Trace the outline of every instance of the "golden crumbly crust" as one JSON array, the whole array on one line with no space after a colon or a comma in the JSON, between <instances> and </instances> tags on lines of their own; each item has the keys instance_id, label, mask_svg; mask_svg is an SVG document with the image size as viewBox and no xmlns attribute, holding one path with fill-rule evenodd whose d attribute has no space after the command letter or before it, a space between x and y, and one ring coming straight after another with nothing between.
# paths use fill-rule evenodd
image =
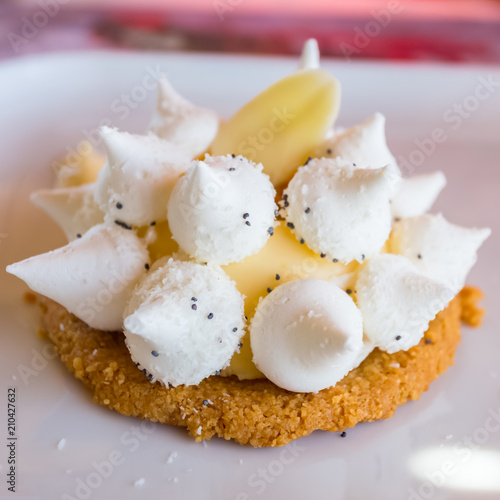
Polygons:
<instances>
[{"instance_id":1,"label":"golden crumbly crust","mask_svg":"<svg viewBox=\"0 0 500 500\"><path fill-rule=\"evenodd\" d=\"M470 326L477 327L481 325L485 312L485 308L478 308L477 303L484 298L483 292L479 288L473 287L464 287L460 294L461 298L462 307L461 316L461 321L462 321Z\"/></svg>"},{"instance_id":2,"label":"golden crumbly crust","mask_svg":"<svg viewBox=\"0 0 500 500\"><path fill-rule=\"evenodd\" d=\"M482 314L475 305L482 295L478 289L466 287L432 323L421 342L413 348L390 355L377 349L371 353L361 365L333 387L316 393L294 393L281 389L266 379L240 381L235 377L214 376L204 380L197 386L166 388L159 383L151 383L133 363L120 332L108 333L92 329L61 306L43 297L39 298L42 309L42 326L47 336L55 345L66 367L93 392L95 401L121 413L171 425L183 426L199 441L218 436L256 447L282 446L315 430L342 431L358 423L388 418L393 415L397 407L411 400L417 400L431 383L452 364L455 350L460 340L460 317L474 325L479 324Z\"/></svg>"}]
</instances>

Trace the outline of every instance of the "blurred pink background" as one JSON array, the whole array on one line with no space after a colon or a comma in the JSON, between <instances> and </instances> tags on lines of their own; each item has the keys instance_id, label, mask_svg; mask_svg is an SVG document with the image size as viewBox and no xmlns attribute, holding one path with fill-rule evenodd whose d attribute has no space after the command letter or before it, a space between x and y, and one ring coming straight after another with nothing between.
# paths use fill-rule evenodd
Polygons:
<instances>
[{"instance_id":1,"label":"blurred pink background","mask_svg":"<svg viewBox=\"0 0 500 500\"><path fill-rule=\"evenodd\" d=\"M352 0L348 1L316 0L31 0L7 0L0 4L0 58L7 58L45 51L107 47L131 48L142 50L176 50L252 53L297 54L303 42L308 37L317 37L323 55L353 59L431 60L482 63L500 63L500 0Z\"/></svg>"}]
</instances>

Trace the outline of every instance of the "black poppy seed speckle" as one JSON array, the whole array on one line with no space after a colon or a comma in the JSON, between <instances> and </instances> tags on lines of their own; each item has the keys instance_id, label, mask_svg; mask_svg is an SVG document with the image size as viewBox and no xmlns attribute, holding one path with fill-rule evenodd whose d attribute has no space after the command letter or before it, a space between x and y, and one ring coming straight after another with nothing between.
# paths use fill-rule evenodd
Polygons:
<instances>
[{"instance_id":1,"label":"black poppy seed speckle","mask_svg":"<svg viewBox=\"0 0 500 500\"><path fill-rule=\"evenodd\" d=\"M81 238L83 236L79 233L77 233L76 237L79 238Z\"/></svg>"},{"instance_id":2,"label":"black poppy seed speckle","mask_svg":"<svg viewBox=\"0 0 500 500\"><path fill-rule=\"evenodd\" d=\"M305 241L302 237L300 240L300 244L304 244L305 242Z\"/></svg>"},{"instance_id":3,"label":"black poppy seed speckle","mask_svg":"<svg viewBox=\"0 0 500 500\"><path fill-rule=\"evenodd\" d=\"M156 221L152 221L150 224L150 226L155 226L156 225Z\"/></svg>"},{"instance_id":4,"label":"black poppy seed speckle","mask_svg":"<svg viewBox=\"0 0 500 500\"><path fill-rule=\"evenodd\" d=\"M215 375L219 376L221 374L221 370L217 370L215 373Z\"/></svg>"},{"instance_id":5,"label":"black poppy seed speckle","mask_svg":"<svg viewBox=\"0 0 500 500\"><path fill-rule=\"evenodd\" d=\"M362 260L365 260L365 254L362 254L361 256Z\"/></svg>"},{"instance_id":6,"label":"black poppy seed speckle","mask_svg":"<svg viewBox=\"0 0 500 500\"><path fill-rule=\"evenodd\" d=\"M305 213L308 214L311 212L311 208L309 207L308 206L305 210Z\"/></svg>"},{"instance_id":7,"label":"black poppy seed speckle","mask_svg":"<svg viewBox=\"0 0 500 500\"><path fill-rule=\"evenodd\" d=\"M231 330L234 332L235 332L239 329L236 327L235 327Z\"/></svg>"},{"instance_id":8,"label":"black poppy seed speckle","mask_svg":"<svg viewBox=\"0 0 500 500\"><path fill-rule=\"evenodd\" d=\"M116 204L116 208L118 209L122 209L123 207L122 203L118 202Z\"/></svg>"},{"instance_id":9,"label":"black poppy seed speckle","mask_svg":"<svg viewBox=\"0 0 500 500\"><path fill-rule=\"evenodd\" d=\"M230 171L235 171L235 168L234 167L230 167L229 170Z\"/></svg>"},{"instance_id":10,"label":"black poppy seed speckle","mask_svg":"<svg viewBox=\"0 0 500 500\"><path fill-rule=\"evenodd\" d=\"M429 338L425 338L425 344L432 344L432 340Z\"/></svg>"},{"instance_id":11,"label":"black poppy seed speckle","mask_svg":"<svg viewBox=\"0 0 500 500\"><path fill-rule=\"evenodd\" d=\"M353 163L353 166L356 167L356 163Z\"/></svg>"},{"instance_id":12,"label":"black poppy seed speckle","mask_svg":"<svg viewBox=\"0 0 500 500\"><path fill-rule=\"evenodd\" d=\"M248 319L246 315L244 317L245 321L248 321Z\"/></svg>"},{"instance_id":13,"label":"black poppy seed speckle","mask_svg":"<svg viewBox=\"0 0 500 500\"><path fill-rule=\"evenodd\" d=\"M234 154L235 153L231 154L232 158L235 158L237 156Z\"/></svg>"},{"instance_id":14,"label":"black poppy seed speckle","mask_svg":"<svg viewBox=\"0 0 500 500\"><path fill-rule=\"evenodd\" d=\"M402 338L401 335L399 335L395 337L395 340L398 341Z\"/></svg>"},{"instance_id":15,"label":"black poppy seed speckle","mask_svg":"<svg viewBox=\"0 0 500 500\"><path fill-rule=\"evenodd\" d=\"M352 295L352 290L350 289L346 289L346 293L350 295L351 293Z\"/></svg>"},{"instance_id":16,"label":"black poppy seed speckle","mask_svg":"<svg viewBox=\"0 0 500 500\"><path fill-rule=\"evenodd\" d=\"M332 153L332 151L329 147L326 151L327 155L331 155Z\"/></svg>"},{"instance_id":17,"label":"black poppy seed speckle","mask_svg":"<svg viewBox=\"0 0 500 500\"><path fill-rule=\"evenodd\" d=\"M399 222L401 219L402 218L396 217L395 217L394 221L397 222Z\"/></svg>"},{"instance_id":18,"label":"black poppy seed speckle","mask_svg":"<svg viewBox=\"0 0 500 500\"><path fill-rule=\"evenodd\" d=\"M286 199L284 202L284 206L286 209L289 205L289 203Z\"/></svg>"},{"instance_id":19,"label":"black poppy seed speckle","mask_svg":"<svg viewBox=\"0 0 500 500\"><path fill-rule=\"evenodd\" d=\"M152 374L148 374L147 379L149 381L151 381L153 377L153 376Z\"/></svg>"},{"instance_id":20,"label":"black poppy seed speckle","mask_svg":"<svg viewBox=\"0 0 500 500\"><path fill-rule=\"evenodd\" d=\"M309 156L306 161L305 160L304 166L307 165L308 165L308 164L312 159L313 158Z\"/></svg>"},{"instance_id":21,"label":"black poppy seed speckle","mask_svg":"<svg viewBox=\"0 0 500 500\"><path fill-rule=\"evenodd\" d=\"M267 231L271 237L272 236L274 235L274 229L273 227L269 227Z\"/></svg>"},{"instance_id":22,"label":"black poppy seed speckle","mask_svg":"<svg viewBox=\"0 0 500 500\"><path fill-rule=\"evenodd\" d=\"M210 321L214 316L213 313L209 313L207 317Z\"/></svg>"},{"instance_id":23,"label":"black poppy seed speckle","mask_svg":"<svg viewBox=\"0 0 500 500\"><path fill-rule=\"evenodd\" d=\"M243 215L243 219L247 219L249 217L249 213L244 213Z\"/></svg>"},{"instance_id":24,"label":"black poppy seed speckle","mask_svg":"<svg viewBox=\"0 0 500 500\"><path fill-rule=\"evenodd\" d=\"M321 258L325 258L326 256L326 254L322 253L320 255Z\"/></svg>"},{"instance_id":25,"label":"black poppy seed speckle","mask_svg":"<svg viewBox=\"0 0 500 500\"><path fill-rule=\"evenodd\" d=\"M340 433L340 437L343 438L345 438L347 435L345 431L344 431Z\"/></svg>"},{"instance_id":26,"label":"black poppy seed speckle","mask_svg":"<svg viewBox=\"0 0 500 500\"><path fill-rule=\"evenodd\" d=\"M294 229L294 224L292 222L288 222L287 225L290 229Z\"/></svg>"},{"instance_id":27,"label":"black poppy seed speckle","mask_svg":"<svg viewBox=\"0 0 500 500\"><path fill-rule=\"evenodd\" d=\"M274 213L275 217L278 217L280 214L279 209L275 209Z\"/></svg>"},{"instance_id":28,"label":"black poppy seed speckle","mask_svg":"<svg viewBox=\"0 0 500 500\"><path fill-rule=\"evenodd\" d=\"M420 254L417 255L418 259L422 259L422 255Z\"/></svg>"},{"instance_id":29,"label":"black poppy seed speckle","mask_svg":"<svg viewBox=\"0 0 500 500\"><path fill-rule=\"evenodd\" d=\"M276 280L280 280L280 275L278 274L276 274L275 277Z\"/></svg>"},{"instance_id":30,"label":"black poppy seed speckle","mask_svg":"<svg viewBox=\"0 0 500 500\"><path fill-rule=\"evenodd\" d=\"M338 263L339 260L335 258L333 259L333 263Z\"/></svg>"},{"instance_id":31,"label":"black poppy seed speckle","mask_svg":"<svg viewBox=\"0 0 500 500\"><path fill-rule=\"evenodd\" d=\"M197 309L197 305L196 304L192 304L191 309L196 311Z\"/></svg>"},{"instance_id":32,"label":"black poppy seed speckle","mask_svg":"<svg viewBox=\"0 0 500 500\"><path fill-rule=\"evenodd\" d=\"M196 302L198 299L197 298L193 296L192 298L191 296L191 301Z\"/></svg>"},{"instance_id":33,"label":"black poppy seed speckle","mask_svg":"<svg viewBox=\"0 0 500 500\"><path fill-rule=\"evenodd\" d=\"M248 226L251 226L250 220L249 222L248 220L244 223Z\"/></svg>"},{"instance_id":34,"label":"black poppy seed speckle","mask_svg":"<svg viewBox=\"0 0 500 500\"><path fill-rule=\"evenodd\" d=\"M159 356L159 353L157 351L153 350L154 351L151 351L152 356L157 357Z\"/></svg>"},{"instance_id":35,"label":"black poppy seed speckle","mask_svg":"<svg viewBox=\"0 0 500 500\"><path fill-rule=\"evenodd\" d=\"M150 269L150 266L147 262L145 265L145 269L148 270Z\"/></svg>"},{"instance_id":36,"label":"black poppy seed speckle","mask_svg":"<svg viewBox=\"0 0 500 500\"><path fill-rule=\"evenodd\" d=\"M269 292L270 294L272 290L269 286L267 289L268 294Z\"/></svg>"},{"instance_id":37,"label":"black poppy seed speckle","mask_svg":"<svg viewBox=\"0 0 500 500\"><path fill-rule=\"evenodd\" d=\"M243 343L240 342L238 345L239 348L241 349L243 347Z\"/></svg>"},{"instance_id":38,"label":"black poppy seed speckle","mask_svg":"<svg viewBox=\"0 0 500 500\"><path fill-rule=\"evenodd\" d=\"M114 222L119 226L125 228L123 229L131 230L132 228L133 227L124 222L119 220L115 220Z\"/></svg>"},{"instance_id":39,"label":"black poppy seed speckle","mask_svg":"<svg viewBox=\"0 0 500 500\"><path fill-rule=\"evenodd\" d=\"M143 369L142 372L144 375L148 375L146 374L148 373L146 369Z\"/></svg>"},{"instance_id":40,"label":"black poppy seed speckle","mask_svg":"<svg viewBox=\"0 0 500 500\"><path fill-rule=\"evenodd\" d=\"M203 400L203 405L205 405L205 406L209 404L208 400Z\"/></svg>"}]
</instances>

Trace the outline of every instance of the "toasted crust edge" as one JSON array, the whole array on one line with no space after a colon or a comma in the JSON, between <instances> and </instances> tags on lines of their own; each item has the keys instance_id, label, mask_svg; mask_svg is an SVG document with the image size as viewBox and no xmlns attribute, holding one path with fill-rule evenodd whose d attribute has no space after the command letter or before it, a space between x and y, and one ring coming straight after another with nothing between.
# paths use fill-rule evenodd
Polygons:
<instances>
[{"instance_id":1,"label":"toasted crust edge","mask_svg":"<svg viewBox=\"0 0 500 500\"><path fill-rule=\"evenodd\" d=\"M455 351L460 339L460 318L474 326L479 326L484 310L477 308L477 303L482 297L482 291L473 287L466 287L432 322L420 343L407 351L401 351L390 355L377 349L372 352L359 367L352 371L333 387L316 393L293 393L280 388L266 379L240 381L235 377L214 376L204 380L197 386L184 386L165 388L162 384L149 382L144 374L136 368L124 343L124 335L120 332L103 332L91 328L58 304L44 297L37 298L42 309L41 324L44 334L56 347L61 359L71 373L90 389L96 402L120 413L170 425L185 427L198 442L217 436L255 447L278 447L316 430L343 431L360 422L368 422L391 417L397 408L410 400L417 400L434 380L452 365Z\"/></svg>"}]
</instances>

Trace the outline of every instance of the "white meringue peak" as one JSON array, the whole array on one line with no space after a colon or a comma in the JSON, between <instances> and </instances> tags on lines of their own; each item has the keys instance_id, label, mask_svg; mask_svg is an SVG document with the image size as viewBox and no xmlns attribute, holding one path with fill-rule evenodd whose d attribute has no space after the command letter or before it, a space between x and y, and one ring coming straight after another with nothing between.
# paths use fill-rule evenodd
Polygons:
<instances>
[{"instance_id":1,"label":"white meringue peak","mask_svg":"<svg viewBox=\"0 0 500 500\"><path fill-rule=\"evenodd\" d=\"M417 216L428 212L442 190L446 185L446 177L442 171L435 172L402 179L391 199L391 211L394 218L400 218Z\"/></svg>"},{"instance_id":2,"label":"white meringue peak","mask_svg":"<svg viewBox=\"0 0 500 500\"><path fill-rule=\"evenodd\" d=\"M433 279L441 282L453 290L456 295L464 285L467 275L476 262L478 249L491 233L489 228L476 229L463 227L449 223L441 214L436 215L426 214L414 217L405 218L394 224L390 240L390 249L391 253L403 255L411 260L420 273Z\"/></svg>"},{"instance_id":3,"label":"white meringue peak","mask_svg":"<svg viewBox=\"0 0 500 500\"><path fill-rule=\"evenodd\" d=\"M164 257L155 263L148 274L139 282L124 313L126 343L133 360L155 380L159 380L167 386L194 385L228 365L233 354L239 347L240 340L244 333L244 300L234 284L220 268Z\"/></svg>"},{"instance_id":4,"label":"white meringue peak","mask_svg":"<svg viewBox=\"0 0 500 500\"><path fill-rule=\"evenodd\" d=\"M394 157L388 148L385 135L385 116L377 112L362 123L346 129L325 140L316 150L314 156L318 158L334 158L339 157L344 161L352 164L357 168L373 168L389 167L387 176L393 192L401 180L401 172Z\"/></svg>"},{"instance_id":5,"label":"white meringue peak","mask_svg":"<svg viewBox=\"0 0 500 500\"><path fill-rule=\"evenodd\" d=\"M158 92L157 107L148 129L160 137L173 143L188 154L192 159L206 151L217 134L219 125L219 118L214 111L196 106L177 93L166 77L162 77L158 83Z\"/></svg>"},{"instance_id":6,"label":"white meringue peak","mask_svg":"<svg viewBox=\"0 0 500 500\"><path fill-rule=\"evenodd\" d=\"M445 308L454 295L453 291L443 284L420 274L407 257L389 254L380 254L371 259L361 271L356 285L357 299L357 305L361 312L363 319L364 333L378 348L389 353L393 353L402 350L407 350L419 342L428 328L430 322L438 312Z\"/></svg>"},{"instance_id":7,"label":"white meringue peak","mask_svg":"<svg viewBox=\"0 0 500 500\"><path fill-rule=\"evenodd\" d=\"M315 392L333 386L362 361L361 354L368 355L371 349L363 350L363 331L361 314L348 294L332 283L316 279L299 279L284 284L277 287L259 303L250 326L250 336L254 363L263 374L281 388L297 392Z\"/></svg>"},{"instance_id":8,"label":"white meringue peak","mask_svg":"<svg viewBox=\"0 0 500 500\"><path fill-rule=\"evenodd\" d=\"M50 252L32 257L7 267L7 271L23 280L34 291L46 296L62 305L69 311L93 328L104 330L119 330L122 326L122 315L132 289L149 264L149 255L143 243L133 231L124 229L115 225L103 223L90 228L81 238L74 240L65 246Z\"/></svg>"},{"instance_id":9,"label":"white meringue peak","mask_svg":"<svg viewBox=\"0 0 500 500\"><path fill-rule=\"evenodd\" d=\"M189 167L189 157L174 145L152 134L144 136L131 134L107 127L101 127L100 132L103 139L107 155L107 161L99 173L95 191L95 200L105 215L106 221L117 221L127 226L141 226L166 219L168 198L179 176Z\"/></svg>"},{"instance_id":10,"label":"white meringue peak","mask_svg":"<svg viewBox=\"0 0 500 500\"><path fill-rule=\"evenodd\" d=\"M311 38L304 43L298 68L299 71L303 70L320 69L320 53L317 41L316 39Z\"/></svg>"},{"instance_id":11,"label":"white meringue peak","mask_svg":"<svg viewBox=\"0 0 500 500\"><path fill-rule=\"evenodd\" d=\"M37 190L31 194L30 199L34 205L44 210L62 229L65 233L69 241L81 236L89 229L95 225L100 224L104 219L104 214L97 205L94 200L94 194L95 184L83 184L82 186Z\"/></svg>"},{"instance_id":12,"label":"white meringue peak","mask_svg":"<svg viewBox=\"0 0 500 500\"><path fill-rule=\"evenodd\" d=\"M264 246L273 230L277 206L274 201L275 190L268 176L263 173L261 164L256 165L242 156L234 157L230 155L214 157L207 155L204 161L195 161L183 177L179 179L172 193L168 206L168 221L173 238L185 252L198 261L222 265L239 261L248 256L256 253Z\"/></svg>"},{"instance_id":13,"label":"white meringue peak","mask_svg":"<svg viewBox=\"0 0 500 500\"><path fill-rule=\"evenodd\" d=\"M284 192L284 213L288 226L292 228L298 240L303 240L314 251L319 254L325 254L327 258L346 263L356 260L360 262L378 252L383 246L389 235L391 228L391 219L389 198L390 188L386 178L387 169L356 169L339 158L333 159L322 158L310 160L306 165L300 167Z\"/></svg>"}]
</instances>

